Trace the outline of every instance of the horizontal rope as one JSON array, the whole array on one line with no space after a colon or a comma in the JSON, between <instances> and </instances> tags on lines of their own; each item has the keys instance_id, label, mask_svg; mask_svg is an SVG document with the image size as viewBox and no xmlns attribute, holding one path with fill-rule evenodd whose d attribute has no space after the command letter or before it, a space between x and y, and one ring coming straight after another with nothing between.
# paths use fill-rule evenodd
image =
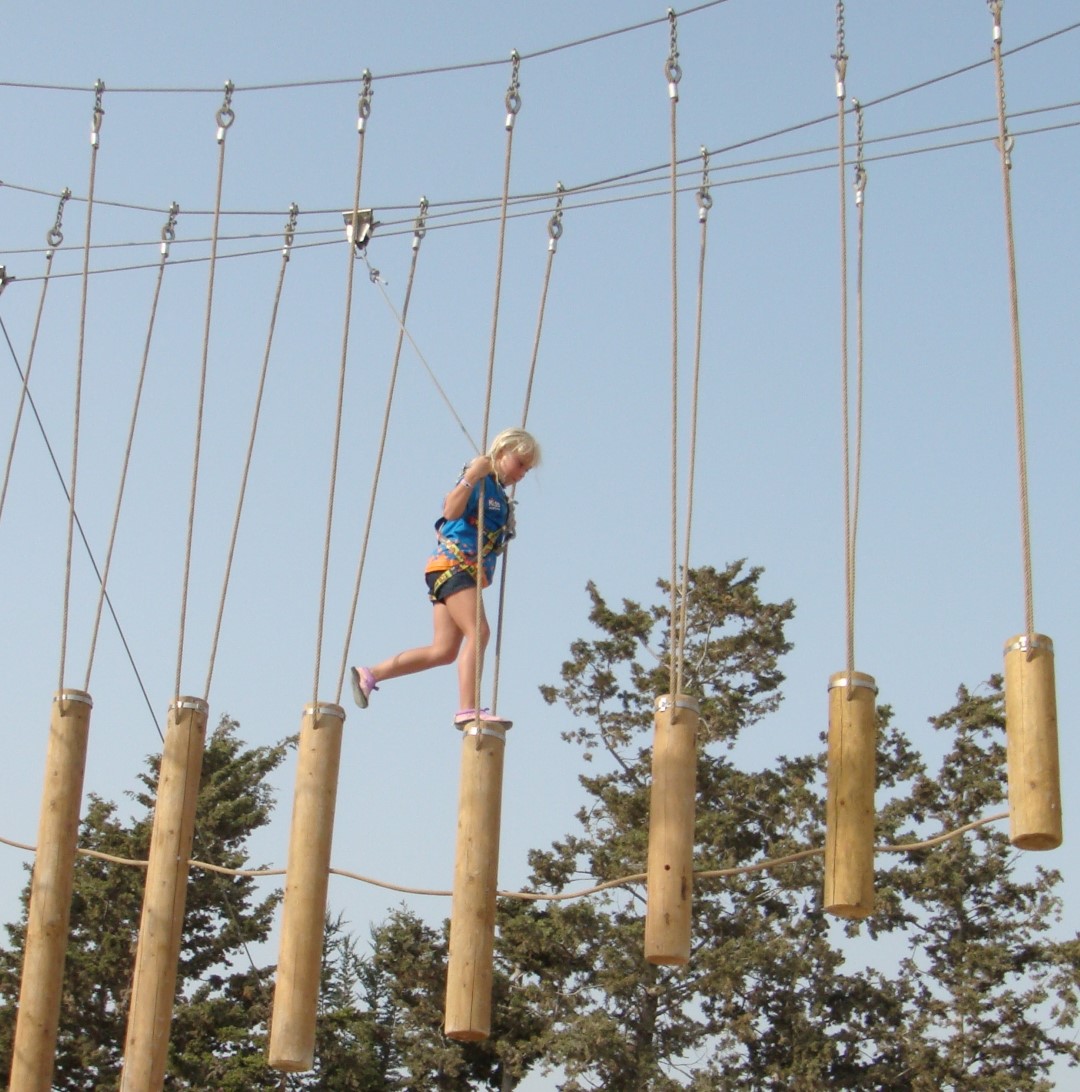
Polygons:
<instances>
[{"instance_id":1,"label":"horizontal rope","mask_svg":"<svg viewBox=\"0 0 1080 1092\"><path fill-rule=\"evenodd\" d=\"M567 901L588 896L613 888L646 881L647 873L634 873L571 892L551 893L499 890L497 896L525 901ZM693 876L700 880L735 877L772 869L824 854L824 847L815 847L748 865L708 870L695 870ZM991 815L921 841L892 845L875 846L875 853L907 853L935 847L980 827L1007 819L1010 813L1006 811ZM328 873L396 892L420 896L450 897L453 892L449 890L420 888L397 884L331 866ZM189 867L225 875L254 878L286 875L286 870L279 868L255 869L233 869L193 859L188 861ZM117 864L132 867L147 868L148 861L125 858L79 847L77 854ZM0 843L32 853L37 852L35 847L0 836Z\"/></svg>"}]
</instances>

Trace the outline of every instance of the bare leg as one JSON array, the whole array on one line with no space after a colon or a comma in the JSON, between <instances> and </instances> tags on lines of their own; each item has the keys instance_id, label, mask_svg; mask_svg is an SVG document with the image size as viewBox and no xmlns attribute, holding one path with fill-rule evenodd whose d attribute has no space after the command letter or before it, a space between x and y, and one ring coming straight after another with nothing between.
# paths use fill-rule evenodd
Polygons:
<instances>
[{"instance_id":1,"label":"bare leg","mask_svg":"<svg viewBox=\"0 0 1080 1092\"><path fill-rule=\"evenodd\" d=\"M423 671L438 666L448 665L456 659L462 643L463 632L456 623L446 603L437 603L433 609L433 638L430 644L401 652L369 668L377 682Z\"/></svg>"},{"instance_id":2,"label":"bare leg","mask_svg":"<svg viewBox=\"0 0 1080 1092\"><path fill-rule=\"evenodd\" d=\"M464 588L448 597L445 602L453 623L465 642L458 660L459 709L476 708L477 670L478 656L482 667L482 660L490 635L490 629L481 608L479 636L476 629L477 617L477 588Z\"/></svg>"}]
</instances>

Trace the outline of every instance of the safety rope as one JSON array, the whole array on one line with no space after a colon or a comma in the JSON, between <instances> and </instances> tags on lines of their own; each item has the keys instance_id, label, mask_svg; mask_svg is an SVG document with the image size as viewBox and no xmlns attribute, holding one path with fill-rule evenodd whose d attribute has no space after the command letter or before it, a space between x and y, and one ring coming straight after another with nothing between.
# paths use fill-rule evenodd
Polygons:
<instances>
[{"instance_id":1,"label":"safety rope","mask_svg":"<svg viewBox=\"0 0 1080 1092\"><path fill-rule=\"evenodd\" d=\"M560 893L502 890L496 892L498 897L537 902L565 902L599 893L611 889L645 881L648 873L634 873L603 881L583 889ZM1009 811L989 815L922 840L892 845L880 844L874 847L875 854L894 854L918 852L931 849L988 825L1009 819ZM773 858L728 868L695 870L692 874L696 880L729 878L753 874L824 855L825 847L811 847ZM399 884L331 866L328 873L399 893L421 896L451 897L452 890L424 888ZM285 868L240 869L223 866L191 858L187 863L192 868L221 875L254 878L282 876L287 874ZM77 847L78 855L126 867L146 868L149 862ZM0 836L0 843L19 850L35 853L36 847Z\"/></svg>"},{"instance_id":2,"label":"safety rope","mask_svg":"<svg viewBox=\"0 0 1080 1092\"><path fill-rule=\"evenodd\" d=\"M71 190L66 187L60 196L54 223L46 236L47 245L45 271L38 303L27 360L22 379L18 404L0 494L0 520L4 509L23 411L29 394L29 385L46 297L52 273L52 267L56 250L63 242L62 224L64 208L71 195Z\"/></svg>"},{"instance_id":3,"label":"safety rope","mask_svg":"<svg viewBox=\"0 0 1080 1092\"><path fill-rule=\"evenodd\" d=\"M670 587L669 694L677 694L677 678L681 676L681 665L684 643L677 629L677 545L678 469L677 450L678 428L678 279L677 256L677 208L678 186L677 130L678 85L682 75L679 63L675 9L668 8L670 48L664 69L668 85L670 109L670 194L671 264L671 417L670 462L671 487L670 492Z\"/></svg>"},{"instance_id":4,"label":"safety rope","mask_svg":"<svg viewBox=\"0 0 1080 1092\"><path fill-rule=\"evenodd\" d=\"M373 521L401 355L406 328L406 323L421 245L426 233L427 199L422 197L414 224L411 260L399 324L398 336L393 359L384 410L375 467L373 472L367 513L359 553L351 603L339 671L336 702L340 703L348 666L348 653L353 633ZM377 270L370 270L372 282L382 284Z\"/></svg>"},{"instance_id":5,"label":"safety rope","mask_svg":"<svg viewBox=\"0 0 1080 1092\"><path fill-rule=\"evenodd\" d=\"M857 216L856 331L855 443L853 460L850 540L847 567L850 592L849 621L852 648L848 671L853 671L856 585L856 548L860 508L863 428L864 356L864 320L863 293L865 221L865 193L867 178L864 162L864 121L862 108L858 100L852 98L857 130L857 155L854 173L854 191ZM854 688L848 687L848 700L854 696Z\"/></svg>"},{"instance_id":6,"label":"safety rope","mask_svg":"<svg viewBox=\"0 0 1080 1092\"><path fill-rule=\"evenodd\" d=\"M481 436L482 447L486 452L489 442L490 412L492 398L506 228L513 140L516 119L522 104L520 89L520 56L514 49L511 53L511 79L504 99L506 110L505 127L507 135L504 160L504 172L499 225L494 296ZM477 530L477 587L475 625L476 640L478 644L484 618L483 589L483 549L485 522L485 493L486 479L481 479L478 499ZM479 710L480 704L483 657L477 647L474 677L474 693L473 708ZM481 746L482 738L479 732L476 736L476 749ZM493 698L491 709L494 714L498 710Z\"/></svg>"},{"instance_id":7,"label":"safety rope","mask_svg":"<svg viewBox=\"0 0 1080 1092\"><path fill-rule=\"evenodd\" d=\"M367 125L371 110L372 78L370 71L365 69L358 99L358 118L357 122L358 144L353 201L351 209L351 230L348 237L348 249L344 314L337 397L328 494L315 649L312 700L317 703L318 697L328 584L330 551L341 437L354 279L357 249L363 250L366 245L366 236L361 238L360 196Z\"/></svg>"},{"instance_id":8,"label":"safety rope","mask_svg":"<svg viewBox=\"0 0 1080 1092\"><path fill-rule=\"evenodd\" d=\"M998 143L1002 176L1005 230L1008 266L1010 318L1011 327L1021 530L1026 632L1030 638L1035 632L1030 531L1028 476L1023 374L1019 315L1017 273L1013 226L1010 176L1013 163L1012 158L1013 138L1008 134L1004 74L1001 49L1002 41L1001 17L1003 0L988 0L988 6L993 17L993 54L997 87ZM1035 654L1034 641L1029 641L1028 658Z\"/></svg>"},{"instance_id":9,"label":"safety rope","mask_svg":"<svg viewBox=\"0 0 1080 1092\"><path fill-rule=\"evenodd\" d=\"M171 208L169 217L161 232L160 258L150 311L141 364L135 392L108 543L99 583L99 592L91 636L85 677L84 690L89 691L103 609L107 596L107 588L135 434L148 365L150 351L162 285L171 242L175 239L175 229L179 206L174 202Z\"/></svg>"},{"instance_id":10,"label":"safety rope","mask_svg":"<svg viewBox=\"0 0 1080 1092\"><path fill-rule=\"evenodd\" d=\"M692 386L690 435L689 442L686 516L684 532L684 546L679 603L679 622L678 629L680 648L674 694L682 693L683 682L685 641L689 593L690 551L695 490L696 462L704 301L704 281L707 246L707 233L708 213L713 203L709 187L709 153L702 147L702 180L697 196L700 235L695 332L695 344Z\"/></svg>"},{"instance_id":11,"label":"safety rope","mask_svg":"<svg viewBox=\"0 0 1080 1092\"><path fill-rule=\"evenodd\" d=\"M290 259L299 209L295 201L290 207L290 214L284 230L284 236L279 273L272 305L269 326L253 411L252 419L225 568L217 615L213 632L206 679L203 694L205 701L209 702L209 695L223 621L227 595L256 440L275 330L286 273Z\"/></svg>"},{"instance_id":12,"label":"safety rope","mask_svg":"<svg viewBox=\"0 0 1080 1092\"><path fill-rule=\"evenodd\" d=\"M174 695L180 695L194 529L207 379L210 337L224 173L226 136L235 119L231 103L234 86L230 80L224 84L224 99L216 114L217 129L216 138L219 150L208 276L207 298L205 312L191 477L182 583Z\"/></svg>"},{"instance_id":13,"label":"safety rope","mask_svg":"<svg viewBox=\"0 0 1080 1092\"><path fill-rule=\"evenodd\" d=\"M83 373L84 369L85 341L90 251L97 159L100 143L100 132L104 114L102 102L105 87L102 81L98 80L95 87L95 98L91 126L91 151L85 226L78 335L73 417L71 466L68 488L69 497L60 653L58 691L64 687L70 608L75 521Z\"/></svg>"},{"instance_id":14,"label":"safety rope","mask_svg":"<svg viewBox=\"0 0 1080 1092\"><path fill-rule=\"evenodd\" d=\"M539 308L521 417L521 428L527 428L545 313L554 257L563 231L562 210L564 187L560 181L556 187L557 198L555 209L548 222L548 234L547 261L542 285ZM493 708L497 708L504 626L504 612L511 542L507 541L504 551L500 577L493 671L492 696ZM511 488L510 499L513 505L516 485Z\"/></svg>"}]
</instances>

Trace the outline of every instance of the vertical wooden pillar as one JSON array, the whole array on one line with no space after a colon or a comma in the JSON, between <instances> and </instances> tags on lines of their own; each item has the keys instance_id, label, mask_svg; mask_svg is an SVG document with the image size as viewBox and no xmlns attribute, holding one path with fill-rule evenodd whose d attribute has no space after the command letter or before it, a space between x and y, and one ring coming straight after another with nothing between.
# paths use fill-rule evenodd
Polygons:
<instances>
[{"instance_id":1,"label":"vertical wooden pillar","mask_svg":"<svg viewBox=\"0 0 1080 1092\"><path fill-rule=\"evenodd\" d=\"M876 684L872 675L844 671L831 676L829 686L829 716L824 897L824 910L840 917L855 919L867 917L874 909L874 870L876 731Z\"/></svg>"},{"instance_id":2,"label":"vertical wooden pillar","mask_svg":"<svg viewBox=\"0 0 1080 1092\"><path fill-rule=\"evenodd\" d=\"M489 724L475 723L464 729L459 790L459 806L450 934L444 1031L449 1038L464 1041L480 1041L490 1035L494 939L505 737L505 730Z\"/></svg>"},{"instance_id":3,"label":"vertical wooden pillar","mask_svg":"<svg viewBox=\"0 0 1080 1092\"><path fill-rule=\"evenodd\" d=\"M647 875L647 907L645 927L645 958L652 964L684 965L690 960L694 827L696 789L696 734L700 709L695 698L685 695L664 695L656 699L650 807Z\"/></svg>"},{"instance_id":4,"label":"vertical wooden pillar","mask_svg":"<svg viewBox=\"0 0 1080 1092\"><path fill-rule=\"evenodd\" d=\"M169 708L154 811L154 817L129 1012L120 1092L157 1092L162 1088L167 1060L191 852L209 706L200 697L177 697Z\"/></svg>"},{"instance_id":5,"label":"vertical wooden pillar","mask_svg":"<svg viewBox=\"0 0 1080 1092\"><path fill-rule=\"evenodd\" d=\"M1017 847L1030 850L1049 850L1059 846L1063 840L1053 642L1044 634L1014 636L1005 646L1005 696L1008 778L1010 810L1010 841Z\"/></svg>"},{"instance_id":6,"label":"vertical wooden pillar","mask_svg":"<svg viewBox=\"0 0 1080 1092\"><path fill-rule=\"evenodd\" d=\"M35 861L33 871L21 983L11 1069L10 1092L47 1092L51 1089L70 916L70 909L91 706L90 694L80 690L60 690L53 698Z\"/></svg>"},{"instance_id":7,"label":"vertical wooden pillar","mask_svg":"<svg viewBox=\"0 0 1080 1092\"><path fill-rule=\"evenodd\" d=\"M305 707L300 731L278 965L276 975L268 1057L269 1065L286 1072L310 1071L314 1063L317 1004L319 997L329 873L345 711L339 704L321 703Z\"/></svg>"}]
</instances>

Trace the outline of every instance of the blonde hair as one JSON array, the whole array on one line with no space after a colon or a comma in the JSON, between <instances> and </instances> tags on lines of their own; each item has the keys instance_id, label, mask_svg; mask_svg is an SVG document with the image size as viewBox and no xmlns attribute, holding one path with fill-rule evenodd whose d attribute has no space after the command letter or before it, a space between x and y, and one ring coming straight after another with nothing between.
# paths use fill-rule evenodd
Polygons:
<instances>
[{"instance_id":1,"label":"blonde hair","mask_svg":"<svg viewBox=\"0 0 1080 1092\"><path fill-rule=\"evenodd\" d=\"M503 455L511 452L528 462L530 468L536 467L541 462L541 453L540 446L534 437L528 432L521 428L509 428L499 433L492 442L487 454L493 464Z\"/></svg>"}]
</instances>

